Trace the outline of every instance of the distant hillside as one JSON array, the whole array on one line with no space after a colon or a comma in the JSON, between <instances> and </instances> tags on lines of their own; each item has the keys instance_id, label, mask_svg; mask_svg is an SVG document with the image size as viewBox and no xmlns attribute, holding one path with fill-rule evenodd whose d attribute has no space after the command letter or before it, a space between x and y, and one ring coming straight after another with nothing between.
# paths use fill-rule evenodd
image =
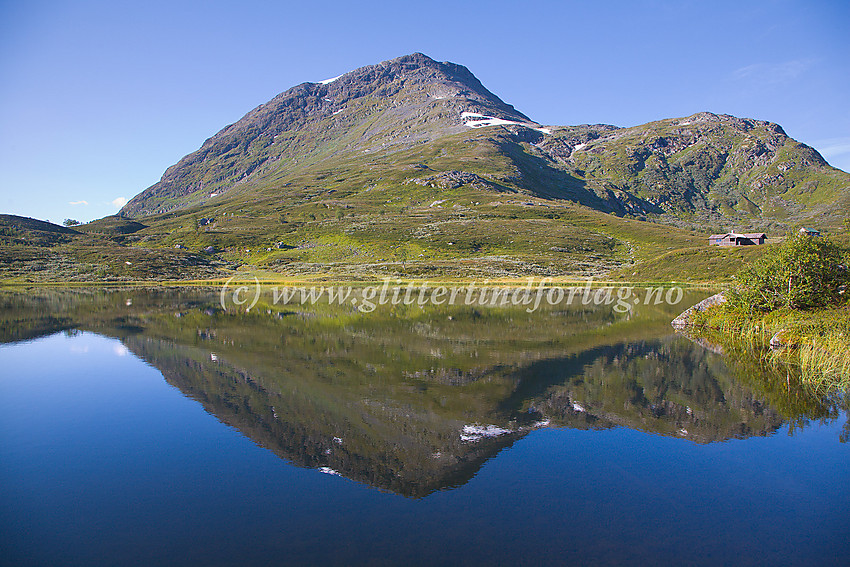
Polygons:
<instances>
[{"instance_id":1,"label":"distant hillside","mask_svg":"<svg viewBox=\"0 0 850 567\"><path fill-rule=\"evenodd\" d=\"M780 126L773 123L702 112L686 118L662 120L631 128L587 130L584 126L557 130L557 136L540 138L540 150L597 190L620 191L638 200L630 209L632 214L652 216L674 224L707 222L717 226L780 226L784 223L816 219L821 223L828 219L836 220L845 217L850 195L850 174L829 166L817 151L788 137Z\"/></svg>"},{"instance_id":2,"label":"distant hillside","mask_svg":"<svg viewBox=\"0 0 850 567\"><path fill-rule=\"evenodd\" d=\"M77 226L76 230L31 218L0 214L0 280L42 282L65 281L111 281L156 280L204 278L226 275L224 262L178 249L168 250L126 246L123 242L126 233L145 225L113 217L100 221L100 227L93 231L94 224Z\"/></svg>"}]
</instances>

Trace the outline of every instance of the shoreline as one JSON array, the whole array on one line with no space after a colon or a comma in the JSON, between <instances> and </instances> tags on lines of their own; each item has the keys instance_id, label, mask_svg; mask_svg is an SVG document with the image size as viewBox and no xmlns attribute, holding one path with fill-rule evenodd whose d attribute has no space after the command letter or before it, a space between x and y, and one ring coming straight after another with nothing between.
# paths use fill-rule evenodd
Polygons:
<instances>
[{"instance_id":1,"label":"shoreline","mask_svg":"<svg viewBox=\"0 0 850 567\"><path fill-rule=\"evenodd\" d=\"M331 284L336 285L367 286L383 283L389 281L398 285L466 285L473 284L483 287L526 287L530 279L534 285L545 280L545 286L587 286L589 280L591 288L608 287L680 287L684 289L698 289L712 290L721 288L725 284L721 282L687 282L664 280L624 281L548 277L504 278L479 279L467 278L413 278L409 277L361 278L354 279L325 277L311 277L261 278L253 274L248 273L221 278L182 280L139 280L117 281L31 281L0 280L0 288L55 287L204 287L221 286L228 282L235 283L258 283L262 286L323 285Z\"/></svg>"}]
</instances>

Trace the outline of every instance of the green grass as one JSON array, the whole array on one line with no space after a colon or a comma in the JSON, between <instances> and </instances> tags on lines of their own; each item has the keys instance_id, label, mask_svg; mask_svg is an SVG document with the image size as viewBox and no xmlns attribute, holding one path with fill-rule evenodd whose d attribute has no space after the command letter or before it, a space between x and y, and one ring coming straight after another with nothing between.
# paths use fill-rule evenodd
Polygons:
<instances>
[{"instance_id":1,"label":"green grass","mask_svg":"<svg viewBox=\"0 0 850 567\"><path fill-rule=\"evenodd\" d=\"M718 331L715 338L741 346L764 363L774 366L790 365L800 368L802 382L819 389L838 391L847 391L850 387L850 305L835 308L807 311L783 309L757 316L748 316L720 306L697 313L692 322L696 327ZM767 347L775 335L785 347L771 350Z\"/></svg>"},{"instance_id":2,"label":"green grass","mask_svg":"<svg viewBox=\"0 0 850 567\"><path fill-rule=\"evenodd\" d=\"M624 267L614 272L611 276L640 281L653 278L666 281L717 282L730 281L743 266L770 252L774 245L767 244L760 246L736 247L724 247L704 245L668 251L631 267Z\"/></svg>"}]
</instances>

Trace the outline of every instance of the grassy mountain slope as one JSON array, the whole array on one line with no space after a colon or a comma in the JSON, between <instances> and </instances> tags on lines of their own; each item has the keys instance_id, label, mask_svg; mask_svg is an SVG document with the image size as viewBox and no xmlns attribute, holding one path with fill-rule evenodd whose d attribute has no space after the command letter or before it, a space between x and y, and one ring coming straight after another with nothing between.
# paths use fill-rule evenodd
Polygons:
<instances>
[{"instance_id":1,"label":"grassy mountain slope","mask_svg":"<svg viewBox=\"0 0 850 567\"><path fill-rule=\"evenodd\" d=\"M630 128L596 131L579 135L572 129L541 141L542 149L591 186L625 193L640 200L632 211L674 224L695 226L709 224L725 231L731 226L757 227L765 230L814 219L822 226L834 226L845 217L850 193L850 175L829 166L817 151L788 137L779 125L767 122L706 113L700 113L686 118L662 120Z\"/></svg>"},{"instance_id":2,"label":"grassy mountain slope","mask_svg":"<svg viewBox=\"0 0 850 567\"><path fill-rule=\"evenodd\" d=\"M507 144L518 144L510 133L500 129L471 131L445 136L430 144L381 156L356 155L328 169L322 163L282 178L259 179L248 192L240 189L219 205L206 204L145 218L148 227L128 239L140 245L167 248L182 246L199 251L211 246L229 261L286 273L325 271L370 274L390 273L499 276L536 275L599 275L612 268L631 263L682 246L699 246L703 241L689 232L677 231L671 240L670 228L613 216L566 199L550 199L512 181L531 166L500 151ZM605 202L576 185L575 194L604 206ZM536 168L533 175L558 175L554 170ZM570 188L561 188L562 196L568 197Z\"/></svg>"}]
</instances>

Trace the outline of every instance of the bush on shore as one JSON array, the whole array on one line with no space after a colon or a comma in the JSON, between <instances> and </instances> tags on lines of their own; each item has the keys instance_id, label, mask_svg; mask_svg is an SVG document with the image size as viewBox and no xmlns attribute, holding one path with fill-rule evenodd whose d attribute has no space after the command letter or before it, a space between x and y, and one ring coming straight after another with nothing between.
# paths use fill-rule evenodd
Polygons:
<instances>
[{"instance_id":1,"label":"bush on shore","mask_svg":"<svg viewBox=\"0 0 850 567\"><path fill-rule=\"evenodd\" d=\"M839 306L847 303L848 285L850 278L844 250L829 238L796 233L787 239L775 250L743 269L736 277L736 284L727 295L728 308L750 315L764 314L782 308L806 310Z\"/></svg>"}]
</instances>

